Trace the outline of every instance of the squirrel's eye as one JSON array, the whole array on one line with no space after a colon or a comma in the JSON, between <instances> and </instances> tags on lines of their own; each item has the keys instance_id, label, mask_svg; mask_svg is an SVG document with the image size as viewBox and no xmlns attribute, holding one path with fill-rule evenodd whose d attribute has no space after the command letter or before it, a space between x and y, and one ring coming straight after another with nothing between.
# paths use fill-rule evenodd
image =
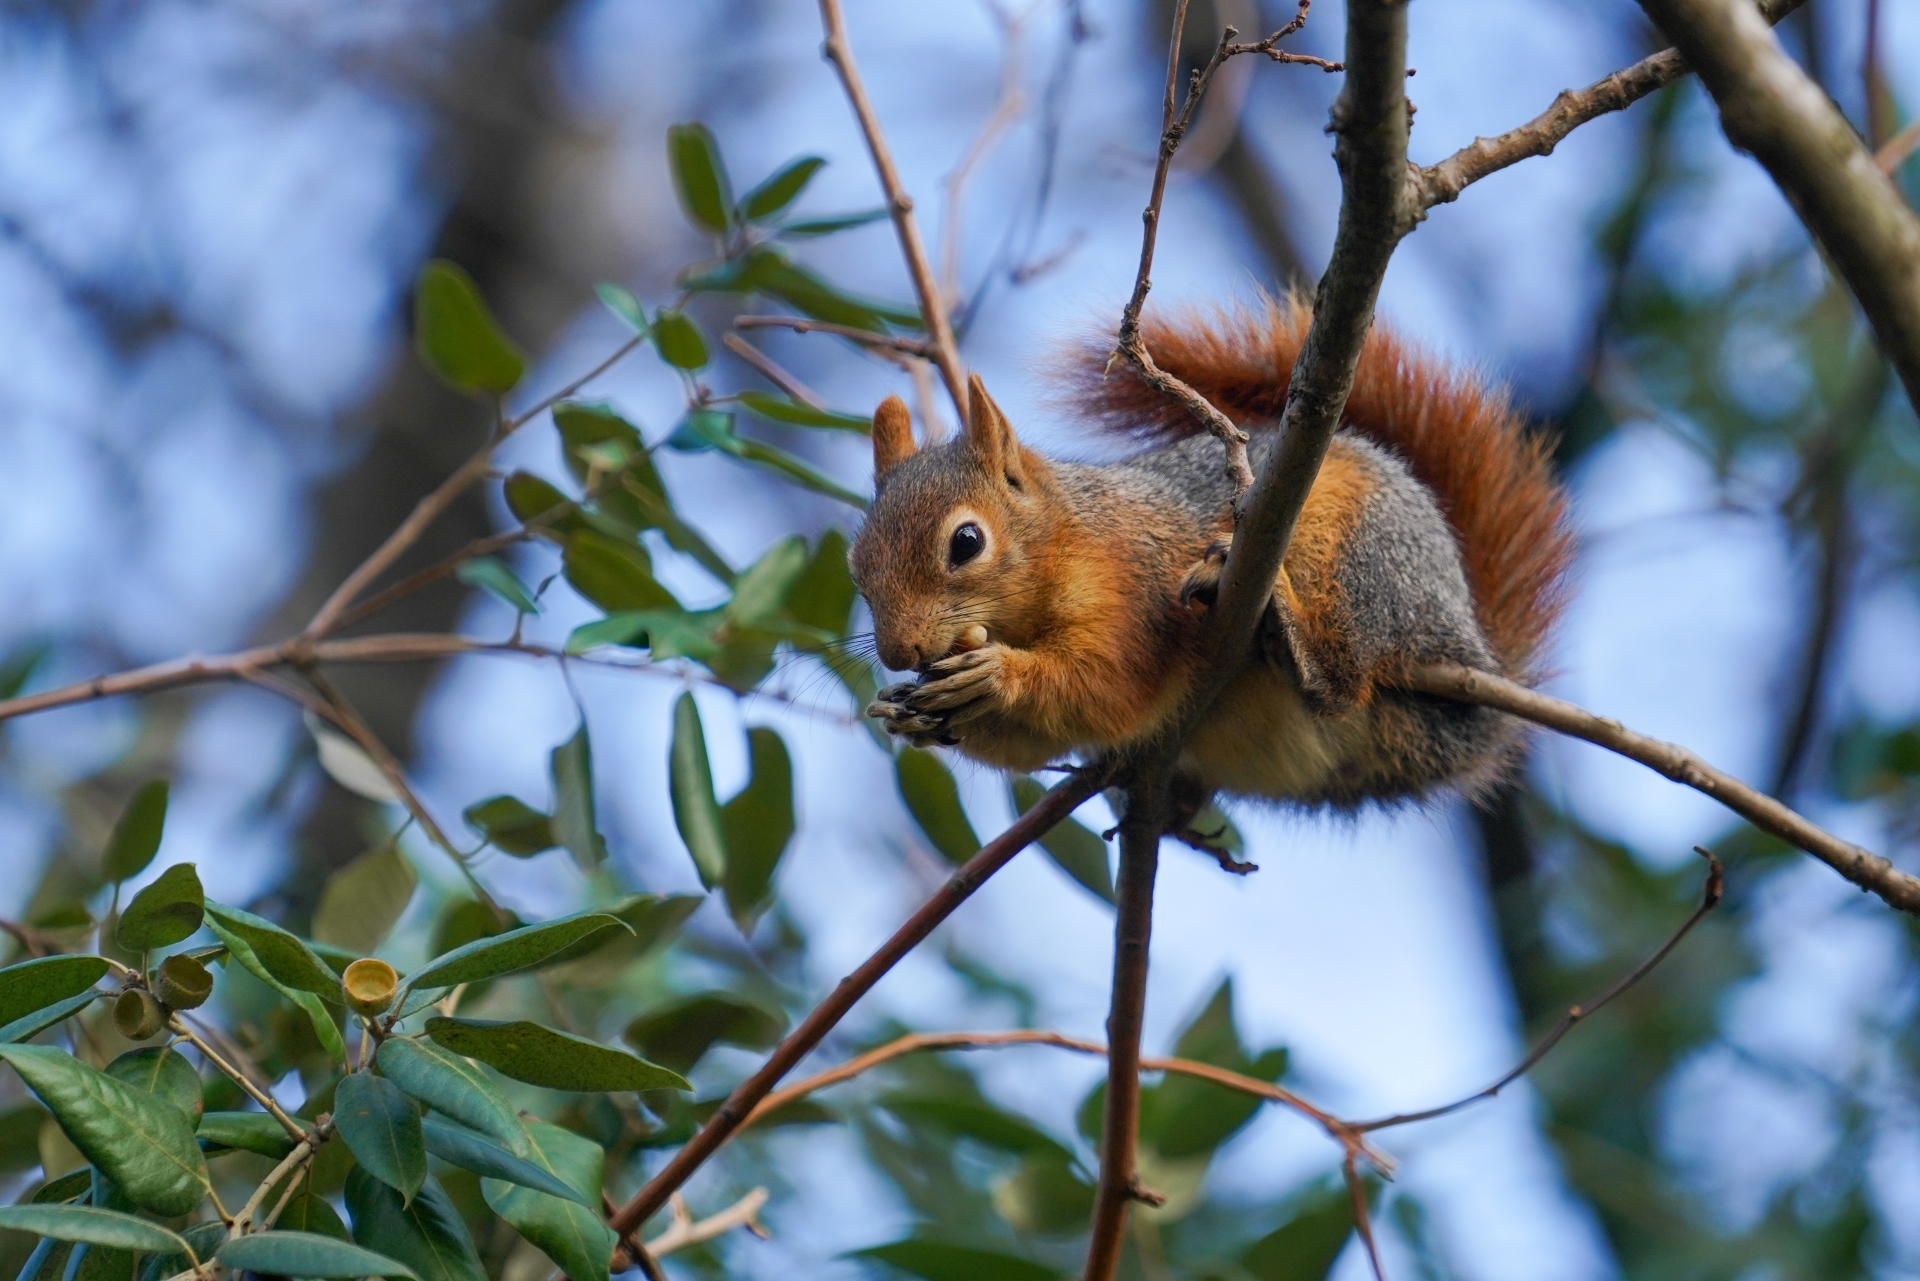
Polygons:
<instances>
[{"instance_id":1,"label":"squirrel's eye","mask_svg":"<svg viewBox=\"0 0 1920 1281\"><path fill-rule=\"evenodd\" d=\"M986 541L984 534L977 524L967 522L957 527L951 535L949 546L949 567L958 567L977 557L984 548Z\"/></svg>"}]
</instances>

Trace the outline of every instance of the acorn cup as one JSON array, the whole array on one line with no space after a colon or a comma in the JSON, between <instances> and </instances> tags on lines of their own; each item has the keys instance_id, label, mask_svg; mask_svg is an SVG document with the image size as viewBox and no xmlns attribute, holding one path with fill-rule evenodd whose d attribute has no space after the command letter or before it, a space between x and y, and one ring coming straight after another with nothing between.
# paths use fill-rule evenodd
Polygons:
<instances>
[{"instance_id":1,"label":"acorn cup","mask_svg":"<svg viewBox=\"0 0 1920 1281\"><path fill-rule=\"evenodd\" d=\"M342 976L342 984L349 1006L363 1016L371 1018L385 1012L392 1004L399 989L399 975L388 963L372 958L364 958L348 964Z\"/></svg>"},{"instance_id":2,"label":"acorn cup","mask_svg":"<svg viewBox=\"0 0 1920 1281\"><path fill-rule=\"evenodd\" d=\"M175 955L165 959L150 975L150 987L163 1005L172 1010L188 1010L200 1007L209 997L213 987L213 975L200 961L188 955Z\"/></svg>"},{"instance_id":3,"label":"acorn cup","mask_svg":"<svg viewBox=\"0 0 1920 1281\"><path fill-rule=\"evenodd\" d=\"M146 1040L156 1035L165 1025L166 1013L159 1001L147 991L136 988L127 988L115 1001L112 1018L117 1029L125 1038L134 1041Z\"/></svg>"}]
</instances>

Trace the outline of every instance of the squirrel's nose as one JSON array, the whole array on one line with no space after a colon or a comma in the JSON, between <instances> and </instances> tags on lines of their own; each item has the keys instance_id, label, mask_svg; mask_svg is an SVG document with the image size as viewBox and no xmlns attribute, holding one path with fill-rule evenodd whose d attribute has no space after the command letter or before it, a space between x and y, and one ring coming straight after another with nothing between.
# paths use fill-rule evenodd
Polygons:
<instances>
[{"instance_id":1,"label":"squirrel's nose","mask_svg":"<svg viewBox=\"0 0 1920 1281\"><path fill-rule=\"evenodd\" d=\"M879 643L879 654L882 661L890 671L916 671L926 661L926 655L922 646L903 639L885 638Z\"/></svg>"}]
</instances>

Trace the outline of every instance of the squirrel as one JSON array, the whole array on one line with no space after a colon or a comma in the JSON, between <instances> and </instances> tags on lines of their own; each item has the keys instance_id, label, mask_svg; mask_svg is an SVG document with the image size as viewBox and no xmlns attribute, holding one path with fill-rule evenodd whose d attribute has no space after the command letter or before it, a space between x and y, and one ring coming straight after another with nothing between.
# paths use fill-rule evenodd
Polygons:
<instances>
[{"instance_id":1,"label":"squirrel","mask_svg":"<svg viewBox=\"0 0 1920 1281\"><path fill-rule=\"evenodd\" d=\"M1120 461L1093 465L1046 458L1023 445L976 375L965 432L947 443L917 448L904 402L889 397L872 417L876 499L850 550L850 573L872 610L878 655L891 670L917 672L918 680L882 689L866 711L911 745L945 744L986 765L1025 771L1072 754L1101 755L1145 741L1180 711L1197 678L1207 620L1231 538L1231 491L1217 443L1184 405L1148 385L1129 365L1106 372L1106 348L1087 341L1069 354L1064 399L1100 432L1149 447ZM1530 682L1538 647L1559 609L1572 535L1545 445L1529 433L1502 393L1375 330L1365 342L1343 420L1308 496L1253 644L1187 742L1175 780L1189 817L1214 793L1345 812L1457 792L1481 800L1512 765L1520 732L1505 715L1397 687L1396 677L1415 666L1443 661ZM1291 371L1312 316L1296 298L1149 320L1142 334L1156 365L1201 393L1250 434L1249 456L1256 471L1275 446Z\"/></svg>"}]
</instances>

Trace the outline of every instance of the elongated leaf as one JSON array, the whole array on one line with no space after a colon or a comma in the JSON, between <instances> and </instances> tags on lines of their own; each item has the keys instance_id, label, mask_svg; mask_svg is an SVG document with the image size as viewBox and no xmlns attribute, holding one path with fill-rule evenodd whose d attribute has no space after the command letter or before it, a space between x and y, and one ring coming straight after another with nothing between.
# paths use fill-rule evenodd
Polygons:
<instances>
[{"instance_id":1,"label":"elongated leaf","mask_svg":"<svg viewBox=\"0 0 1920 1281\"><path fill-rule=\"evenodd\" d=\"M90 1193L95 1173L90 1166L83 1166L48 1181L35 1190L29 1201L34 1204L58 1204L72 1202Z\"/></svg>"},{"instance_id":2,"label":"elongated leaf","mask_svg":"<svg viewBox=\"0 0 1920 1281\"><path fill-rule=\"evenodd\" d=\"M205 907L217 934L232 947L236 938L245 944L259 963L276 982L294 990L309 992L335 1003L344 1003L338 976L307 944L281 927L243 910L211 901Z\"/></svg>"},{"instance_id":3,"label":"elongated leaf","mask_svg":"<svg viewBox=\"0 0 1920 1281\"><path fill-rule=\"evenodd\" d=\"M477 940L432 961L411 979L413 988L447 987L492 978L539 966L584 940L609 931L630 932L630 928L618 918L598 913L586 913Z\"/></svg>"},{"instance_id":4,"label":"elongated leaf","mask_svg":"<svg viewBox=\"0 0 1920 1281\"><path fill-rule=\"evenodd\" d=\"M0 1044L24 1043L49 1028L84 1010L101 995L90 990L0 1026Z\"/></svg>"},{"instance_id":5,"label":"elongated leaf","mask_svg":"<svg viewBox=\"0 0 1920 1281\"><path fill-rule=\"evenodd\" d=\"M202 888L194 864L184 863L171 866L138 893L119 915L114 936L122 947L136 953L171 945L189 937L199 929L204 913Z\"/></svg>"},{"instance_id":6,"label":"elongated leaf","mask_svg":"<svg viewBox=\"0 0 1920 1281\"><path fill-rule=\"evenodd\" d=\"M429 1041L390 1036L380 1047L376 1060L379 1071L411 1097L503 1143L517 1153L524 1149L526 1135L514 1109L481 1070L458 1055L452 1054Z\"/></svg>"},{"instance_id":7,"label":"elongated leaf","mask_svg":"<svg viewBox=\"0 0 1920 1281\"><path fill-rule=\"evenodd\" d=\"M757 1049L770 1048L778 1042L787 1025L785 1014L717 990L683 998L639 1016L627 1025L622 1038L648 1058L684 1074L717 1042Z\"/></svg>"},{"instance_id":8,"label":"elongated leaf","mask_svg":"<svg viewBox=\"0 0 1920 1281\"><path fill-rule=\"evenodd\" d=\"M410 1203L427 1177L426 1153L418 1111L399 1088L386 1078L359 1072L343 1077L336 1091L334 1117L338 1132L363 1169L399 1192L404 1203Z\"/></svg>"},{"instance_id":9,"label":"elongated leaf","mask_svg":"<svg viewBox=\"0 0 1920 1281\"><path fill-rule=\"evenodd\" d=\"M1238 1261L1248 1274L1260 1281L1326 1281L1342 1252L1354 1226L1351 1198L1343 1186L1330 1186L1300 1199L1295 1214L1283 1225L1243 1250Z\"/></svg>"},{"instance_id":10,"label":"elongated leaf","mask_svg":"<svg viewBox=\"0 0 1920 1281\"><path fill-rule=\"evenodd\" d=\"M656 316L652 336L655 346L663 360L676 368L689 371L700 369L710 362L710 353L705 338L698 326L683 313L663 308Z\"/></svg>"},{"instance_id":11,"label":"elongated leaf","mask_svg":"<svg viewBox=\"0 0 1920 1281\"><path fill-rule=\"evenodd\" d=\"M295 1141L277 1119L264 1112L236 1111L208 1111L199 1118L196 1136L207 1150L237 1150L251 1152L277 1160L282 1159L291 1152Z\"/></svg>"},{"instance_id":12,"label":"elongated leaf","mask_svg":"<svg viewBox=\"0 0 1920 1281\"><path fill-rule=\"evenodd\" d=\"M871 417L818 408L786 398L756 391L743 391L735 398L754 413L769 420L793 425L849 431L865 435L871 433Z\"/></svg>"},{"instance_id":13,"label":"elongated leaf","mask_svg":"<svg viewBox=\"0 0 1920 1281\"><path fill-rule=\"evenodd\" d=\"M1033 1153L1022 1158L1013 1173L995 1183L990 1191L993 1208L1007 1221L1022 1233L1058 1234L1076 1231L1085 1226L1094 1205L1095 1189L1070 1160L1049 1153Z\"/></svg>"},{"instance_id":14,"label":"elongated leaf","mask_svg":"<svg viewBox=\"0 0 1920 1281\"><path fill-rule=\"evenodd\" d=\"M398 1193L357 1166L348 1171L345 1192L355 1243L411 1268L420 1281L488 1281L464 1222L444 1190L430 1176L409 1204Z\"/></svg>"},{"instance_id":15,"label":"elongated leaf","mask_svg":"<svg viewBox=\"0 0 1920 1281\"><path fill-rule=\"evenodd\" d=\"M137 1275L138 1281L166 1281L190 1269L193 1265L187 1254L179 1252L152 1252L141 1259ZM226 1237L226 1226L214 1220L186 1227L181 1234L192 1251L194 1258L203 1264L211 1259Z\"/></svg>"},{"instance_id":16,"label":"elongated leaf","mask_svg":"<svg viewBox=\"0 0 1920 1281\"><path fill-rule=\"evenodd\" d=\"M678 449L715 449L784 477L809 490L829 496L862 510L869 506L867 499L841 486L807 462L777 447L739 436L733 429L731 415L712 410L691 411L667 443Z\"/></svg>"},{"instance_id":17,"label":"elongated leaf","mask_svg":"<svg viewBox=\"0 0 1920 1281\"><path fill-rule=\"evenodd\" d=\"M777 233L783 238L805 238L823 236L881 221L890 216L887 208L881 207L837 216L793 222L782 226Z\"/></svg>"},{"instance_id":18,"label":"elongated leaf","mask_svg":"<svg viewBox=\"0 0 1920 1281\"><path fill-rule=\"evenodd\" d=\"M960 1098L938 1097L892 1096L883 1100L883 1107L905 1120L926 1124L949 1133L966 1137L1000 1150L1022 1155L1046 1155L1071 1162L1073 1153L1057 1140L1025 1118L984 1103Z\"/></svg>"},{"instance_id":19,"label":"elongated leaf","mask_svg":"<svg viewBox=\"0 0 1920 1281\"><path fill-rule=\"evenodd\" d=\"M558 842L568 850L582 869L591 871L605 861L607 854L604 838L598 830L593 781L592 757L588 729L584 720L572 737L554 749L550 759L554 796L553 833Z\"/></svg>"},{"instance_id":20,"label":"elongated leaf","mask_svg":"<svg viewBox=\"0 0 1920 1281\"><path fill-rule=\"evenodd\" d=\"M645 335L649 328L643 309L631 290L613 282L601 282L595 287L596 296L608 310L631 326L638 334Z\"/></svg>"},{"instance_id":21,"label":"elongated leaf","mask_svg":"<svg viewBox=\"0 0 1920 1281\"><path fill-rule=\"evenodd\" d=\"M315 743L318 762L332 780L350 792L380 804L399 804L402 799L393 782L362 746L349 736L329 726L310 710L303 714L303 721Z\"/></svg>"},{"instance_id":22,"label":"elongated leaf","mask_svg":"<svg viewBox=\"0 0 1920 1281\"><path fill-rule=\"evenodd\" d=\"M1026 1259L997 1252L927 1240L907 1239L854 1252L848 1257L878 1260L924 1281L1056 1281L1062 1274L1057 1270Z\"/></svg>"},{"instance_id":23,"label":"elongated leaf","mask_svg":"<svg viewBox=\"0 0 1920 1281\"><path fill-rule=\"evenodd\" d=\"M758 222L776 216L795 201L815 175L827 163L822 157L808 156L789 163L747 193L740 202L740 215L745 221Z\"/></svg>"},{"instance_id":24,"label":"elongated leaf","mask_svg":"<svg viewBox=\"0 0 1920 1281\"><path fill-rule=\"evenodd\" d=\"M961 864L978 852L981 845L961 804L956 783L942 760L930 751L906 747L896 759L896 775L898 788L911 814L934 847L952 864Z\"/></svg>"},{"instance_id":25,"label":"elongated leaf","mask_svg":"<svg viewBox=\"0 0 1920 1281\"><path fill-rule=\"evenodd\" d=\"M311 992L298 990L279 981L257 956L249 942L240 935L226 929L217 918L209 917L209 926L226 946L233 960L307 1014L308 1018L323 1046L336 1062L344 1062L346 1057L344 1041L339 1030L318 997Z\"/></svg>"},{"instance_id":26,"label":"elongated leaf","mask_svg":"<svg viewBox=\"0 0 1920 1281\"><path fill-rule=\"evenodd\" d=\"M844 534L831 528L823 534L806 564L789 588L786 598L786 609L790 616L800 623L835 638L846 635L852 607L857 593L849 572L847 560L848 544Z\"/></svg>"},{"instance_id":27,"label":"elongated leaf","mask_svg":"<svg viewBox=\"0 0 1920 1281\"><path fill-rule=\"evenodd\" d=\"M623 968L671 940L689 916L706 900L702 895L661 896L642 893L601 909L627 923L634 932L631 937L613 933L604 940L591 937L554 958L552 964L580 961L579 974L569 974L563 981L597 987Z\"/></svg>"},{"instance_id":28,"label":"elongated leaf","mask_svg":"<svg viewBox=\"0 0 1920 1281\"><path fill-rule=\"evenodd\" d=\"M348 1229L332 1206L323 1198L303 1189L287 1205L276 1222L276 1227L286 1230L313 1233L341 1241L351 1241Z\"/></svg>"},{"instance_id":29,"label":"elongated leaf","mask_svg":"<svg viewBox=\"0 0 1920 1281\"><path fill-rule=\"evenodd\" d=\"M0 1026L11 1024L16 1020L89 991L110 968L106 960L93 956L55 956L27 961L0 969Z\"/></svg>"},{"instance_id":30,"label":"elongated leaf","mask_svg":"<svg viewBox=\"0 0 1920 1281\"><path fill-rule=\"evenodd\" d=\"M525 471L515 471L503 483L503 496L513 517L548 537L562 540L574 530L586 527L577 504L548 482Z\"/></svg>"},{"instance_id":31,"label":"elongated leaf","mask_svg":"<svg viewBox=\"0 0 1920 1281\"><path fill-rule=\"evenodd\" d=\"M463 815L469 826L496 848L513 857L531 857L558 845L549 816L536 810L514 797L502 795L490 798L466 809Z\"/></svg>"},{"instance_id":32,"label":"elongated leaf","mask_svg":"<svg viewBox=\"0 0 1920 1281\"><path fill-rule=\"evenodd\" d=\"M61 1241L79 1242L118 1250L184 1252L186 1243L180 1236L158 1225L130 1214L85 1206L40 1204L0 1207L0 1227L25 1232Z\"/></svg>"},{"instance_id":33,"label":"elongated leaf","mask_svg":"<svg viewBox=\"0 0 1920 1281\"><path fill-rule=\"evenodd\" d=\"M511 568L500 558L492 556L478 556L461 562L455 570L455 577L461 582L487 591L520 613L537 615L540 611L538 603Z\"/></svg>"},{"instance_id":34,"label":"elongated leaf","mask_svg":"<svg viewBox=\"0 0 1920 1281\"><path fill-rule=\"evenodd\" d=\"M699 711L691 692L683 692L676 701L669 773L670 793L676 825L688 850L704 887L712 890L725 876L727 854L719 810L713 791L712 778Z\"/></svg>"},{"instance_id":35,"label":"elongated leaf","mask_svg":"<svg viewBox=\"0 0 1920 1281\"><path fill-rule=\"evenodd\" d=\"M1039 838L1039 843L1053 862L1084 888L1109 904L1116 902L1111 871L1105 842L1095 833L1069 816ZM1018 775L1011 780L1011 791L1016 811L1022 815L1040 800L1046 789L1028 775Z\"/></svg>"},{"instance_id":36,"label":"elongated leaf","mask_svg":"<svg viewBox=\"0 0 1920 1281\"><path fill-rule=\"evenodd\" d=\"M695 122L670 126L668 133L668 151L675 187L687 216L697 225L711 232L724 234L733 224L733 200L726 172L716 141L705 125Z\"/></svg>"},{"instance_id":37,"label":"elongated leaf","mask_svg":"<svg viewBox=\"0 0 1920 1281\"><path fill-rule=\"evenodd\" d=\"M182 1053L169 1047L147 1047L130 1050L116 1058L105 1069L106 1075L127 1085L170 1102L191 1120L199 1118L203 1110L202 1087L198 1074Z\"/></svg>"},{"instance_id":38,"label":"elongated leaf","mask_svg":"<svg viewBox=\"0 0 1920 1281\"><path fill-rule=\"evenodd\" d=\"M186 1214L207 1192L206 1168L188 1116L169 1102L130 1087L88 1067L62 1050L42 1046L0 1045L0 1060L10 1064L58 1121L66 1136L90 1163L142 1207L167 1216Z\"/></svg>"},{"instance_id":39,"label":"elongated leaf","mask_svg":"<svg viewBox=\"0 0 1920 1281\"><path fill-rule=\"evenodd\" d=\"M568 653L582 653L605 644L647 647L657 660L687 656L705 661L720 652L712 633L724 621L720 610L685 613L675 609L616 613L596 622L579 626L569 636L566 647Z\"/></svg>"},{"instance_id":40,"label":"elongated leaf","mask_svg":"<svg viewBox=\"0 0 1920 1281\"><path fill-rule=\"evenodd\" d=\"M690 1091L691 1087L678 1073L621 1051L527 1021L503 1022L471 1019L435 1018L427 1021L426 1032L435 1042L454 1053L479 1060L514 1079L548 1088L578 1092L634 1091L666 1088Z\"/></svg>"},{"instance_id":41,"label":"elongated leaf","mask_svg":"<svg viewBox=\"0 0 1920 1281\"><path fill-rule=\"evenodd\" d=\"M44 641L34 641L17 648L0 660L0 699L11 699L19 695L41 661L51 649L51 645Z\"/></svg>"},{"instance_id":42,"label":"elongated leaf","mask_svg":"<svg viewBox=\"0 0 1920 1281\"><path fill-rule=\"evenodd\" d=\"M144 784L134 795L113 829L102 860L102 875L107 881L120 882L137 875L151 863L159 848L168 805L169 785L164 779L156 779Z\"/></svg>"},{"instance_id":43,"label":"elongated leaf","mask_svg":"<svg viewBox=\"0 0 1920 1281\"><path fill-rule=\"evenodd\" d=\"M586 1207L597 1206L601 1195L605 1153L593 1142L548 1122L529 1122L529 1158L572 1192L565 1198L491 1179L482 1182L483 1195L489 1206L566 1272L571 1281L606 1281L616 1236L599 1215Z\"/></svg>"},{"instance_id":44,"label":"elongated leaf","mask_svg":"<svg viewBox=\"0 0 1920 1281\"><path fill-rule=\"evenodd\" d=\"M219 1247L214 1260L234 1270L281 1276L327 1278L372 1276L417 1278L415 1272L406 1265L365 1248L324 1235L294 1230L273 1230L232 1239Z\"/></svg>"},{"instance_id":45,"label":"elongated leaf","mask_svg":"<svg viewBox=\"0 0 1920 1281\"><path fill-rule=\"evenodd\" d=\"M588 1204L574 1189L541 1166L519 1156L479 1134L437 1117L428 1116L421 1122L428 1151L435 1157L491 1179L501 1180L551 1195ZM528 1146L528 1139L523 1131L520 1142Z\"/></svg>"},{"instance_id":46,"label":"elongated leaf","mask_svg":"<svg viewBox=\"0 0 1920 1281\"><path fill-rule=\"evenodd\" d=\"M343 948L358 955L370 955L385 939L407 908L419 880L411 862L401 849L396 835L357 856L331 875L323 887L314 914L312 933L314 941Z\"/></svg>"},{"instance_id":47,"label":"elongated leaf","mask_svg":"<svg viewBox=\"0 0 1920 1281\"><path fill-rule=\"evenodd\" d=\"M726 854L722 883L730 914L743 932L749 931L755 918L771 902L773 874L795 830L791 761L784 743L774 730L755 726L748 731L751 772L747 786L720 808L720 823Z\"/></svg>"},{"instance_id":48,"label":"elongated leaf","mask_svg":"<svg viewBox=\"0 0 1920 1281\"><path fill-rule=\"evenodd\" d=\"M772 630L789 621L784 606L792 587L807 566L808 558L804 540L796 535L775 541L754 564L741 572L735 581L733 595L726 608L728 618L739 625Z\"/></svg>"},{"instance_id":49,"label":"elongated leaf","mask_svg":"<svg viewBox=\"0 0 1920 1281\"><path fill-rule=\"evenodd\" d=\"M433 260L423 269L415 293L415 336L423 359L446 381L460 390L505 393L518 383L524 371L524 359L499 330L471 277L459 266L444 260Z\"/></svg>"},{"instance_id":50,"label":"elongated leaf","mask_svg":"<svg viewBox=\"0 0 1920 1281\"><path fill-rule=\"evenodd\" d=\"M563 553L563 572L569 584L585 598L607 612L680 608L677 599L654 579L650 559L644 549L637 544L622 542L592 530L579 530L568 536Z\"/></svg>"}]
</instances>

